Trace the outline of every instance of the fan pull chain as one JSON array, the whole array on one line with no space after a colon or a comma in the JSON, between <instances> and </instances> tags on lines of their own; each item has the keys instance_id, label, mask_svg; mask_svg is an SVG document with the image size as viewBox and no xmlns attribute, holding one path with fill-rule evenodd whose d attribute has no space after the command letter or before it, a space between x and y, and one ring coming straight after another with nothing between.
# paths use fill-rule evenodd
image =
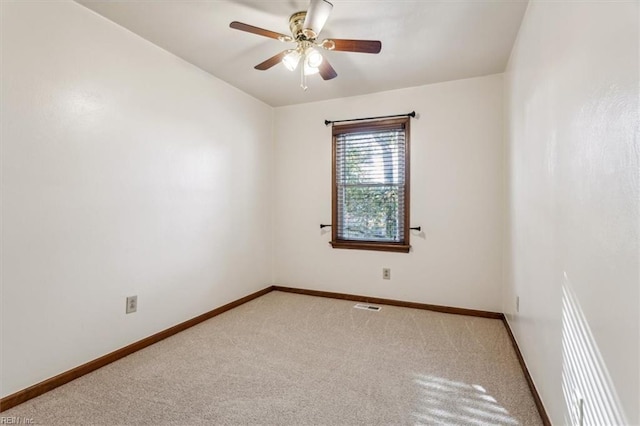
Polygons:
<instances>
[{"instance_id":1,"label":"fan pull chain","mask_svg":"<svg viewBox=\"0 0 640 426\"><path fill-rule=\"evenodd\" d=\"M303 53L301 57L300 63L301 77L301 82L300 87L306 92L308 88L306 84L306 76L304 71L305 67L306 54Z\"/></svg>"}]
</instances>

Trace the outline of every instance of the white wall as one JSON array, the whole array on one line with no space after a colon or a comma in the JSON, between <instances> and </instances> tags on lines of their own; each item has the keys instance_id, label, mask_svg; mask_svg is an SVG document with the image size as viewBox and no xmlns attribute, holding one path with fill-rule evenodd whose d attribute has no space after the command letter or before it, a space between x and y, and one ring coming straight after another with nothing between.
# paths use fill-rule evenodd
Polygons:
<instances>
[{"instance_id":1,"label":"white wall","mask_svg":"<svg viewBox=\"0 0 640 426\"><path fill-rule=\"evenodd\" d=\"M509 229L507 240L508 255L504 307L527 363L554 424L577 424L575 400L581 396L585 399L585 424L640 424L639 341L640 330L639 223L638 76L638 2L534 2L529 5L505 76L506 134L509 156ZM515 313L515 295L520 295L520 313Z\"/></svg>"},{"instance_id":2,"label":"white wall","mask_svg":"<svg viewBox=\"0 0 640 426\"><path fill-rule=\"evenodd\" d=\"M275 283L280 285L485 310L499 311L502 286L502 252L504 209L503 184L502 75L484 77L329 101L277 108L275 130ZM420 115L411 121L411 226L422 225L423 235L411 235L412 251L408 254L336 249L329 246L331 231L320 232L319 223L331 223L331 128L324 125L324 119L341 119L403 113L414 110ZM382 267L391 267L391 281L382 280Z\"/></svg>"},{"instance_id":3,"label":"white wall","mask_svg":"<svg viewBox=\"0 0 640 426\"><path fill-rule=\"evenodd\" d=\"M272 283L271 197L273 109L216 79L73 2L2 2L2 313L2 397L264 287ZM125 316L125 296L138 294L139 312Z\"/></svg>"}]
</instances>

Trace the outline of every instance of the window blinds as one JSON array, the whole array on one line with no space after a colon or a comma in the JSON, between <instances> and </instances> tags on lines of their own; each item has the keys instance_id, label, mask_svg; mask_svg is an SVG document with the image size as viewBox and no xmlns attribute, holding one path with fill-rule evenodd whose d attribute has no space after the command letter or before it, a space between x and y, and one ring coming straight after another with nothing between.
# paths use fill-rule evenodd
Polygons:
<instances>
[{"instance_id":1,"label":"window blinds","mask_svg":"<svg viewBox=\"0 0 640 426\"><path fill-rule=\"evenodd\" d=\"M389 128L336 134L336 161L337 233L338 239L347 240L386 242L403 242L404 238L405 151L406 147L404 126L400 124L394 128Z\"/></svg>"}]
</instances>

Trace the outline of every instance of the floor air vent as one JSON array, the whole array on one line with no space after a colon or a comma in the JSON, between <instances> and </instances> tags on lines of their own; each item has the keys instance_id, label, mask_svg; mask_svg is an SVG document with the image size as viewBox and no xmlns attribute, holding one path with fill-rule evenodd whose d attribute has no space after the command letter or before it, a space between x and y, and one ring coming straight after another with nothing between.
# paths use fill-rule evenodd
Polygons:
<instances>
[{"instance_id":1,"label":"floor air vent","mask_svg":"<svg viewBox=\"0 0 640 426\"><path fill-rule=\"evenodd\" d=\"M382 307L370 305L358 303L359 304L354 305L354 308L372 311L380 311Z\"/></svg>"}]
</instances>

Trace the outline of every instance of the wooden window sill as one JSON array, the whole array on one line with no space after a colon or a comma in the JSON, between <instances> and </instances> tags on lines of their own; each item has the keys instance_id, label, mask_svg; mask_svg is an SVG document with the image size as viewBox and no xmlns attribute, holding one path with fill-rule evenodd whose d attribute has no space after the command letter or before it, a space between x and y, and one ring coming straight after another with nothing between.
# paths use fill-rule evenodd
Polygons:
<instances>
[{"instance_id":1,"label":"wooden window sill","mask_svg":"<svg viewBox=\"0 0 640 426\"><path fill-rule=\"evenodd\" d=\"M407 244L395 243L388 243L357 241L331 241L330 243L333 248L344 249L357 249L362 250L383 251L407 253L410 251L411 246Z\"/></svg>"}]
</instances>

